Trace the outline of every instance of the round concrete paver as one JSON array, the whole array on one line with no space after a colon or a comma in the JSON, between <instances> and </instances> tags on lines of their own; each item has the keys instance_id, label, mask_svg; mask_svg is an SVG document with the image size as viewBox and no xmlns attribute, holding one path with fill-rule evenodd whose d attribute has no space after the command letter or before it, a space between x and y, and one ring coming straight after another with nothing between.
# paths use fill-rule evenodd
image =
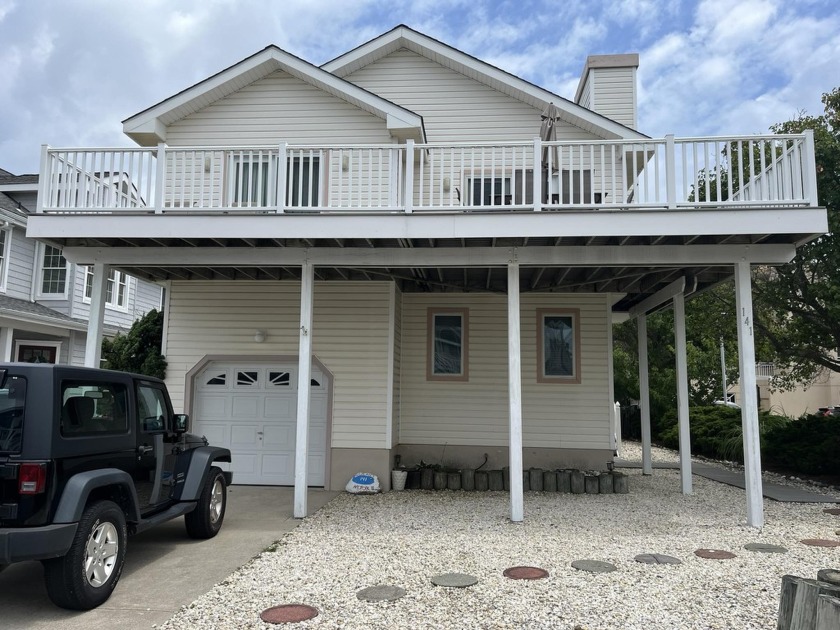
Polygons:
<instances>
[{"instance_id":1,"label":"round concrete paver","mask_svg":"<svg viewBox=\"0 0 840 630\"><path fill-rule=\"evenodd\" d=\"M829 540L825 539L804 539L799 542L806 545L811 546L830 548L835 547L840 547L840 541Z\"/></svg>"},{"instance_id":2,"label":"round concrete paver","mask_svg":"<svg viewBox=\"0 0 840 630\"><path fill-rule=\"evenodd\" d=\"M817 580L820 581L827 582L833 585L840 586L840 570L834 569L822 569L818 571L817 576Z\"/></svg>"},{"instance_id":3,"label":"round concrete paver","mask_svg":"<svg viewBox=\"0 0 840 630\"><path fill-rule=\"evenodd\" d=\"M782 546L763 543L749 543L744 545L744 549L755 552L768 553L787 553L788 549Z\"/></svg>"},{"instance_id":4,"label":"round concrete paver","mask_svg":"<svg viewBox=\"0 0 840 630\"><path fill-rule=\"evenodd\" d=\"M607 562L592 560L576 560L571 563L572 567L578 570L596 573L606 573L615 571L618 569L612 564Z\"/></svg>"},{"instance_id":5,"label":"round concrete paver","mask_svg":"<svg viewBox=\"0 0 840 630\"><path fill-rule=\"evenodd\" d=\"M318 611L313 607L302 604L288 604L268 608L261 613L260 617L264 622L274 624L295 623L314 618L318 615Z\"/></svg>"},{"instance_id":6,"label":"round concrete paver","mask_svg":"<svg viewBox=\"0 0 840 630\"><path fill-rule=\"evenodd\" d=\"M828 514L840 516L840 508L825 508L823 511Z\"/></svg>"},{"instance_id":7,"label":"round concrete paver","mask_svg":"<svg viewBox=\"0 0 840 630\"><path fill-rule=\"evenodd\" d=\"M519 566L507 568L503 573L504 576L510 579L519 579L532 580L541 579L549 577L549 572L539 567Z\"/></svg>"},{"instance_id":8,"label":"round concrete paver","mask_svg":"<svg viewBox=\"0 0 840 630\"><path fill-rule=\"evenodd\" d=\"M465 588L476 584L479 580L475 577L467 574L457 573L448 573L437 575L431 578L431 582L438 586L453 588Z\"/></svg>"},{"instance_id":9,"label":"round concrete paver","mask_svg":"<svg viewBox=\"0 0 840 630\"><path fill-rule=\"evenodd\" d=\"M649 564L667 564L676 565L681 564L681 560L668 555L653 553L655 554L641 554L634 557L634 561Z\"/></svg>"},{"instance_id":10,"label":"round concrete paver","mask_svg":"<svg viewBox=\"0 0 840 630\"><path fill-rule=\"evenodd\" d=\"M719 559L719 560L736 558L736 554L724 550L704 549L699 549L694 552L698 557L706 559Z\"/></svg>"},{"instance_id":11,"label":"round concrete paver","mask_svg":"<svg viewBox=\"0 0 840 630\"><path fill-rule=\"evenodd\" d=\"M359 590L356 594L358 599L365 601L375 602L384 601L393 601L401 598L406 595L406 591L399 587L391 585L377 585Z\"/></svg>"}]
</instances>

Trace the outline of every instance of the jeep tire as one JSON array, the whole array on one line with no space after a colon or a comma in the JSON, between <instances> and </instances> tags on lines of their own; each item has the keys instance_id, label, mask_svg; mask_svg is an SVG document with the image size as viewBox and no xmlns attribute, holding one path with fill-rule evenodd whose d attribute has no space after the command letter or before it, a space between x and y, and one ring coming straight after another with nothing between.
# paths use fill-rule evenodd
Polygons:
<instances>
[{"instance_id":1,"label":"jeep tire","mask_svg":"<svg viewBox=\"0 0 840 630\"><path fill-rule=\"evenodd\" d=\"M223 471L216 466L210 468L209 472L195 509L185 515L185 524L187 533L190 537L200 539L208 539L214 537L221 528L224 518L226 507L226 485Z\"/></svg>"},{"instance_id":2,"label":"jeep tire","mask_svg":"<svg viewBox=\"0 0 840 630\"><path fill-rule=\"evenodd\" d=\"M81 517L75 537L67 554L63 557L44 561L46 587L48 595L55 604L63 608L78 610L88 610L103 604L110 596L120 578L125 559L127 534L125 516L121 508L112 501L97 501L88 506Z\"/></svg>"}]
</instances>

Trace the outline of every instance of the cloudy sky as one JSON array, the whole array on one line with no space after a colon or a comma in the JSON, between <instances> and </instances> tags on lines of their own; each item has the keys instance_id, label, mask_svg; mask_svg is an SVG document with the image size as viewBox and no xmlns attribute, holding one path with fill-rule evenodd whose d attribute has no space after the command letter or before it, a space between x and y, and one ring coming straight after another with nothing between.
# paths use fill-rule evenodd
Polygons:
<instances>
[{"instance_id":1,"label":"cloudy sky","mask_svg":"<svg viewBox=\"0 0 840 630\"><path fill-rule=\"evenodd\" d=\"M0 166L15 173L37 172L40 144L62 147L130 145L122 135L120 121L273 43L318 65L402 23L571 99L587 54L639 52L639 129L652 136L760 133L802 111L822 113L820 94L840 85L840 9L836 0L411 0L136 0L0 0Z\"/></svg>"}]
</instances>

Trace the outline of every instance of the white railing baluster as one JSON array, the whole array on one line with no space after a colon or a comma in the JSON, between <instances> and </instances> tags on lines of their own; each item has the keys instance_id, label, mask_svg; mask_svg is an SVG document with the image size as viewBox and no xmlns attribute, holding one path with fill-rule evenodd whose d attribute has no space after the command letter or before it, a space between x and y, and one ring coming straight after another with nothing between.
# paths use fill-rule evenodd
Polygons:
<instances>
[{"instance_id":1,"label":"white railing baluster","mask_svg":"<svg viewBox=\"0 0 840 630\"><path fill-rule=\"evenodd\" d=\"M405 183L404 191L405 191L404 199L405 213L410 214L413 210L413 196L414 162L414 141L410 139L406 141L405 175L404 179Z\"/></svg>"}]
</instances>

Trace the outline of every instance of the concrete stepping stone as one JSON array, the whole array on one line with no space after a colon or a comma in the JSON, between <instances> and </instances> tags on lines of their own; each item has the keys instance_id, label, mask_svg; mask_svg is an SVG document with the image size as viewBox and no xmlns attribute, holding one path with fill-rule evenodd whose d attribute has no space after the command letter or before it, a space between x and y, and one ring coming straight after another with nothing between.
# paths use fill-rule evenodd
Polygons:
<instances>
[{"instance_id":1,"label":"concrete stepping stone","mask_svg":"<svg viewBox=\"0 0 840 630\"><path fill-rule=\"evenodd\" d=\"M635 562L650 564L666 564L675 565L682 564L680 559L667 555L654 553L652 554L640 554L634 557Z\"/></svg>"},{"instance_id":2,"label":"concrete stepping stone","mask_svg":"<svg viewBox=\"0 0 840 630\"><path fill-rule=\"evenodd\" d=\"M825 508L823 511L828 514L840 516L840 508Z\"/></svg>"},{"instance_id":3,"label":"concrete stepping stone","mask_svg":"<svg viewBox=\"0 0 840 630\"><path fill-rule=\"evenodd\" d=\"M405 596L407 592L402 588L391 585L376 585L359 590L356 594L359 600L372 602L389 601L393 601L401 598Z\"/></svg>"},{"instance_id":4,"label":"concrete stepping stone","mask_svg":"<svg viewBox=\"0 0 840 630\"><path fill-rule=\"evenodd\" d=\"M744 549L755 552L768 553L787 553L788 549L782 546L763 543L749 543L744 545Z\"/></svg>"},{"instance_id":5,"label":"concrete stepping stone","mask_svg":"<svg viewBox=\"0 0 840 630\"><path fill-rule=\"evenodd\" d=\"M827 548L840 547L840 541L831 540L823 539L804 539L800 541L801 543L809 546L822 547Z\"/></svg>"},{"instance_id":6,"label":"concrete stepping stone","mask_svg":"<svg viewBox=\"0 0 840 630\"><path fill-rule=\"evenodd\" d=\"M272 607L264 610L260 615L261 620L267 623L274 624L296 623L311 619L318 615L318 611L313 607L302 604L287 604Z\"/></svg>"},{"instance_id":7,"label":"concrete stepping stone","mask_svg":"<svg viewBox=\"0 0 840 630\"><path fill-rule=\"evenodd\" d=\"M724 550L704 549L699 549L694 552L696 556L706 559L714 559L718 560L731 559L736 557L736 554Z\"/></svg>"},{"instance_id":8,"label":"concrete stepping stone","mask_svg":"<svg viewBox=\"0 0 840 630\"><path fill-rule=\"evenodd\" d=\"M595 573L606 573L616 571L617 569L613 564L606 562L594 560L576 560L571 563L572 567L578 570Z\"/></svg>"},{"instance_id":9,"label":"concrete stepping stone","mask_svg":"<svg viewBox=\"0 0 840 630\"><path fill-rule=\"evenodd\" d=\"M433 576L430 581L437 586L453 588L465 588L476 584L479 580L475 577L467 574L459 573L447 573Z\"/></svg>"},{"instance_id":10,"label":"concrete stepping stone","mask_svg":"<svg viewBox=\"0 0 840 630\"><path fill-rule=\"evenodd\" d=\"M510 579L521 579L530 580L541 579L549 577L549 572L539 567L519 566L507 568L503 573L504 576Z\"/></svg>"}]
</instances>

